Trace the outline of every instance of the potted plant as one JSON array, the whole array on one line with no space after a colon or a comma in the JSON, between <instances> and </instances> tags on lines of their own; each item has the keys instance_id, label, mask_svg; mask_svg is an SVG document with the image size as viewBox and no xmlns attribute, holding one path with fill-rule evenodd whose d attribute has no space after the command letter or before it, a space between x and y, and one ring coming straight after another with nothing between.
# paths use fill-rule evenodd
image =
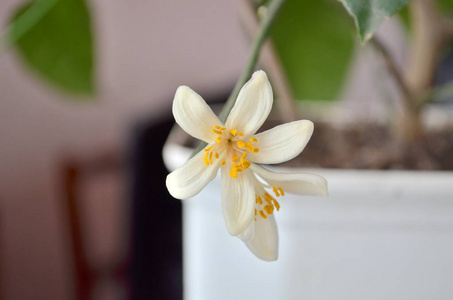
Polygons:
<instances>
[{"instance_id":1,"label":"potted plant","mask_svg":"<svg viewBox=\"0 0 453 300\"><path fill-rule=\"evenodd\" d=\"M279 259L272 263L265 263L250 254L240 241L230 238L225 228L220 201L221 181L217 177L191 200L184 201L184 262L185 298L190 299L379 299L387 298L404 299L448 299L453 291L448 279L453 273L453 261L449 253L453 244L453 203L452 172L413 171L393 170L402 166L413 166L426 169L440 163L443 168L452 158L447 145L437 162L424 164L430 152L427 142L431 139L424 129L421 115L434 94L432 87L435 62L447 38L451 36L451 22L443 17L432 17L436 10L432 1L412 1L410 9L412 15L414 36L412 48L413 53L407 77L401 74L385 45L379 40L372 37L381 21L404 7L409 1L392 1L362 2L343 0L343 4L354 18L363 42L370 41L381 54L390 74L400 88L403 105L389 130L365 124L359 126L377 132L377 136L390 138L382 144L389 153L388 157L367 159L385 170L350 170L329 169L341 165L338 160L349 161L342 167L366 168L365 156L381 145L367 146L362 152L345 147L342 155L329 159L323 158L313 163L316 154L323 151L329 155L340 149L341 144L361 143L363 132L349 129L344 137L331 130L332 126L321 124L319 135L315 121L315 133L312 139L318 146L310 149L310 142L301 156L302 166L311 166L303 159L306 151L313 166L331 168L308 170L327 178L330 198L292 196L287 194L280 200L282 209L275 213L279 231ZM268 31L284 1L274 0L261 10L263 16L248 65L219 117L224 123L240 90L251 74ZM193 149L181 145L176 128L164 149L164 158L171 171L180 166L193 154ZM272 58L266 65L275 72L268 74L280 101L288 95L280 69L275 69ZM293 118L292 102L279 102L279 108L287 111L286 118ZM272 169L281 172L295 172L286 166ZM319 141L316 136L327 138ZM304 168L296 172L308 172ZM428 44L425 39L434 39ZM355 156L356 165L351 163ZM422 51L420 47L430 48Z\"/></svg>"}]
</instances>

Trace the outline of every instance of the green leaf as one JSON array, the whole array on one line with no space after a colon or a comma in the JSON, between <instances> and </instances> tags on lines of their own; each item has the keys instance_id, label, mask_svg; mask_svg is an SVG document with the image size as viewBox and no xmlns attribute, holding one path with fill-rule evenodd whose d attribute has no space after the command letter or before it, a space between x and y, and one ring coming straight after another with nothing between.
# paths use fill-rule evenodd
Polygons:
<instances>
[{"instance_id":1,"label":"green leaf","mask_svg":"<svg viewBox=\"0 0 453 300\"><path fill-rule=\"evenodd\" d=\"M94 93L94 72L93 43L90 14L84 0L36 0L18 9L10 25L8 36L10 44L15 45L21 57L32 69L52 84L70 93L85 95Z\"/></svg>"},{"instance_id":2,"label":"green leaf","mask_svg":"<svg viewBox=\"0 0 453 300\"><path fill-rule=\"evenodd\" d=\"M440 10L445 13L451 15L453 12L453 0L438 0L438 5Z\"/></svg>"},{"instance_id":3,"label":"green leaf","mask_svg":"<svg viewBox=\"0 0 453 300\"><path fill-rule=\"evenodd\" d=\"M408 4L409 0L337 0L342 3L353 18L359 33L361 41L364 43L371 38L383 21L397 12Z\"/></svg>"},{"instance_id":4,"label":"green leaf","mask_svg":"<svg viewBox=\"0 0 453 300\"><path fill-rule=\"evenodd\" d=\"M335 99L343 85L353 52L355 43L353 35L353 25L341 5L333 0L289 0L283 8L276 20L271 33L275 47L285 70L296 99L325 100L331 100Z\"/></svg>"}]
</instances>

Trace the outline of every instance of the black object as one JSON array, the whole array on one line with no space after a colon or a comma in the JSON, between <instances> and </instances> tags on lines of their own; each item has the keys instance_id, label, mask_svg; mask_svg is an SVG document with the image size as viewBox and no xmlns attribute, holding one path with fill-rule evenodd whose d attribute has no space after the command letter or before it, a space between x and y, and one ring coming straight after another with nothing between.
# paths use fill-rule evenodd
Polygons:
<instances>
[{"instance_id":1,"label":"black object","mask_svg":"<svg viewBox=\"0 0 453 300\"><path fill-rule=\"evenodd\" d=\"M132 210L131 215L132 233L130 267L130 298L136 300L147 299L178 300L182 299L182 209L180 201L172 198L166 188L165 179L168 172L163 162L162 155L162 147L174 123L172 116L168 113L164 118L152 120L146 124L140 125L135 131L133 145L131 153L132 189Z\"/></svg>"}]
</instances>

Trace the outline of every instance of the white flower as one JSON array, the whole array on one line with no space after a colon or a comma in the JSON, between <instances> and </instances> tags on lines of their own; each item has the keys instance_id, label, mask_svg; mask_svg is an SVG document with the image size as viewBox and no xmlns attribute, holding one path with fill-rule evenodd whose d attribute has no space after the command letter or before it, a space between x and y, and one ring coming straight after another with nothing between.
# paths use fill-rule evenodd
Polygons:
<instances>
[{"instance_id":1,"label":"white flower","mask_svg":"<svg viewBox=\"0 0 453 300\"><path fill-rule=\"evenodd\" d=\"M221 194L224 219L229 233L242 239L257 257L269 261L276 260L278 256L278 231L273 213L281 207L276 198L283 196L288 192L303 195L327 195L327 182L323 177L312 174L280 174L265 169L254 163L273 164L284 162L297 156L305 147L313 132L313 123L307 119L284 124L267 131L255 135L267 117L272 107L273 99L272 89L264 71L257 71L241 90L225 124L220 121L201 97L187 86L178 87L173 104L173 112L176 122L188 133L198 139L205 141L208 145L184 165L167 176L166 184L171 196L180 199L190 198L200 192L215 177L220 167L221 171L222 189ZM258 180L257 175L266 182Z\"/></svg>"}]
</instances>

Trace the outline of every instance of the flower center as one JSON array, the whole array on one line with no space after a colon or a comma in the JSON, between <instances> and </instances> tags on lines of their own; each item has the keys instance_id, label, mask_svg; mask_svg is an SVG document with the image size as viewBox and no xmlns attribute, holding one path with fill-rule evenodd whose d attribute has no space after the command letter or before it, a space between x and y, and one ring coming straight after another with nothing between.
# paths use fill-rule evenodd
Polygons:
<instances>
[{"instance_id":1,"label":"flower center","mask_svg":"<svg viewBox=\"0 0 453 300\"><path fill-rule=\"evenodd\" d=\"M278 212L280 208L280 205L278 201L271 195L267 192L265 192L260 195L256 194L256 201L255 216L256 216L254 220L256 221L258 216L259 216L264 219L267 219L267 216L273 214L275 208ZM273 186L272 189L276 197L284 196L285 194L282 188L280 187Z\"/></svg>"},{"instance_id":2,"label":"flower center","mask_svg":"<svg viewBox=\"0 0 453 300\"><path fill-rule=\"evenodd\" d=\"M229 175L233 178L237 178L239 172L243 171L250 167L250 162L246 158L248 152L258 153L259 149L253 146L259 141L255 138L251 138L247 140L243 139L244 134L236 129L229 129L228 131L226 127L215 126L211 131L218 135L215 142L216 144L209 147L204 150L205 152L204 161L206 165L212 164L214 158L218 159L220 150L226 151L226 156L230 163L231 167ZM222 166L226 164L225 158L221 163Z\"/></svg>"}]
</instances>

